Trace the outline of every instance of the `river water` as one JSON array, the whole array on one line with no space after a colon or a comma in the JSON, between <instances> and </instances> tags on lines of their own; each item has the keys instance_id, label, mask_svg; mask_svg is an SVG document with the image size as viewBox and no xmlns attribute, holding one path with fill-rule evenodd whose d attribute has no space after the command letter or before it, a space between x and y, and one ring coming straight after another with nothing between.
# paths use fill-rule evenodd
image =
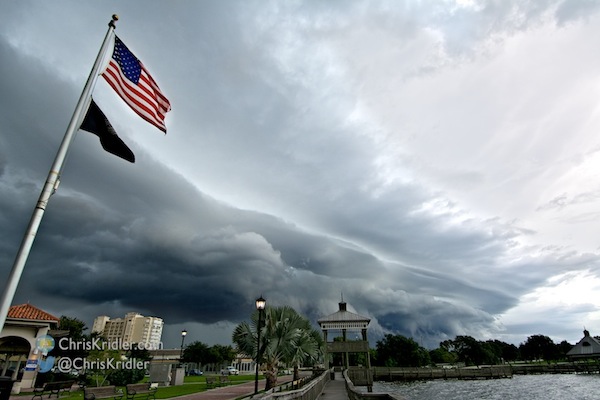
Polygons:
<instances>
[{"instance_id":1,"label":"river water","mask_svg":"<svg viewBox=\"0 0 600 400\"><path fill-rule=\"evenodd\" d=\"M374 382L373 392L378 393L384 392L394 394L407 400L481 400L485 399L504 400L588 400L600 398L600 374L544 374L540 375L516 375L508 379L476 380L441 380L421 381L408 383L402 382Z\"/></svg>"}]
</instances>

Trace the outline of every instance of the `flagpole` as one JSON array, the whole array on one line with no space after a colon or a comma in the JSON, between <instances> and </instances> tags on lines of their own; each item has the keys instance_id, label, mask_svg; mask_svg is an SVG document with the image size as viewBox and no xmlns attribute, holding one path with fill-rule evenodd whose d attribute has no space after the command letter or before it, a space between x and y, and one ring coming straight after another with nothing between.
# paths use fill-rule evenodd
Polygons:
<instances>
[{"instance_id":1,"label":"flagpole","mask_svg":"<svg viewBox=\"0 0 600 400\"><path fill-rule=\"evenodd\" d=\"M113 15L111 20L108 24L108 29L101 47L73 114L42 190L17 254L4 291L2 295L0 309L0 332L4 327L8 312L16 291L19 281L49 200L58 187L60 175L71 143L78 128L82 114L90 102L92 90L98 77L102 62L111 38L114 34L115 24L118 19L118 15Z\"/></svg>"}]
</instances>

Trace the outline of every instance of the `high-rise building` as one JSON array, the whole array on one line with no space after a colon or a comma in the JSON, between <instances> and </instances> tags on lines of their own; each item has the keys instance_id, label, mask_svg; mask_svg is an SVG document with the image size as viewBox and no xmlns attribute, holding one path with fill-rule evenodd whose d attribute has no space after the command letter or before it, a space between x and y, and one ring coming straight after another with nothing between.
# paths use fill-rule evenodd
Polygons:
<instances>
[{"instance_id":1,"label":"high-rise building","mask_svg":"<svg viewBox=\"0 0 600 400\"><path fill-rule=\"evenodd\" d=\"M106 323L106 322L110 320L110 317L106 316L100 316L96 317L93 323L92 330L93 333L102 333L105 327Z\"/></svg>"},{"instance_id":2,"label":"high-rise building","mask_svg":"<svg viewBox=\"0 0 600 400\"><path fill-rule=\"evenodd\" d=\"M119 341L128 345L137 344L143 345L147 349L158 349L162 348L161 339L164 323L162 319L157 317L146 317L138 313L132 312L126 314L124 318L118 318L112 319L107 316L98 316L94 321L92 331L99 333L109 342L115 342Z\"/></svg>"}]
</instances>

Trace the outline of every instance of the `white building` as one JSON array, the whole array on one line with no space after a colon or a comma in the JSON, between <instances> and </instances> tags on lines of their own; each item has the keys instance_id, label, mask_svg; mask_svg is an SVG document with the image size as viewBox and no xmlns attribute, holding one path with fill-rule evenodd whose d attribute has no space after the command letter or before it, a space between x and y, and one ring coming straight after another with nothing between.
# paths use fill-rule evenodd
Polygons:
<instances>
[{"instance_id":1,"label":"white building","mask_svg":"<svg viewBox=\"0 0 600 400\"><path fill-rule=\"evenodd\" d=\"M57 336L55 333L60 319L28 303L10 307L5 324L0 333L0 373L4 376L9 376L16 381L12 389L16 394L23 388L32 388L37 372L38 357L42 356L38 351L38 339L51 335Z\"/></svg>"},{"instance_id":2,"label":"white building","mask_svg":"<svg viewBox=\"0 0 600 400\"><path fill-rule=\"evenodd\" d=\"M157 317L146 317L138 313L130 312L123 318L118 318L112 319L107 316L98 316L93 322L92 332L100 333L108 342L121 342L131 344L143 344L144 348L149 349L157 349L162 348L161 340L164 323L162 319Z\"/></svg>"}]
</instances>

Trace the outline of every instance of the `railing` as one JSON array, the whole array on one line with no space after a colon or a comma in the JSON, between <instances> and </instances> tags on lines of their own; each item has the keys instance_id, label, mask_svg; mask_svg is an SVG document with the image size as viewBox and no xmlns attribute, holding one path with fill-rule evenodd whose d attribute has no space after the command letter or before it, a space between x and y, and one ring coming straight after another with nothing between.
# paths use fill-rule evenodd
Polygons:
<instances>
[{"instance_id":1,"label":"railing","mask_svg":"<svg viewBox=\"0 0 600 400\"><path fill-rule=\"evenodd\" d=\"M300 389L310 382L313 378L312 376L304 376L304 377L297 379L299 380L294 380L283 383L278 385L273 391L273 393L286 391L290 391Z\"/></svg>"},{"instance_id":2,"label":"railing","mask_svg":"<svg viewBox=\"0 0 600 400\"><path fill-rule=\"evenodd\" d=\"M404 398L394 395L386 393L367 393L357 390L352 382L349 378L346 370L343 370L343 376L345 381L347 394L348 394L349 400L404 400Z\"/></svg>"},{"instance_id":3,"label":"railing","mask_svg":"<svg viewBox=\"0 0 600 400\"><path fill-rule=\"evenodd\" d=\"M352 383L356 386L365 386L372 387L373 383L373 375L371 370L367 368L361 367L352 367L352 366L347 369L347 373L348 377Z\"/></svg>"},{"instance_id":4,"label":"railing","mask_svg":"<svg viewBox=\"0 0 600 400\"><path fill-rule=\"evenodd\" d=\"M263 400L316 400L322 392L325 385L330 379L329 371L324 371L323 373L304 385L300 385L300 388L286 391L278 391L292 388L299 383L295 382L291 382L281 385L266 392L253 396L248 397L242 400L247 400L253 398Z\"/></svg>"}]
</instances>

